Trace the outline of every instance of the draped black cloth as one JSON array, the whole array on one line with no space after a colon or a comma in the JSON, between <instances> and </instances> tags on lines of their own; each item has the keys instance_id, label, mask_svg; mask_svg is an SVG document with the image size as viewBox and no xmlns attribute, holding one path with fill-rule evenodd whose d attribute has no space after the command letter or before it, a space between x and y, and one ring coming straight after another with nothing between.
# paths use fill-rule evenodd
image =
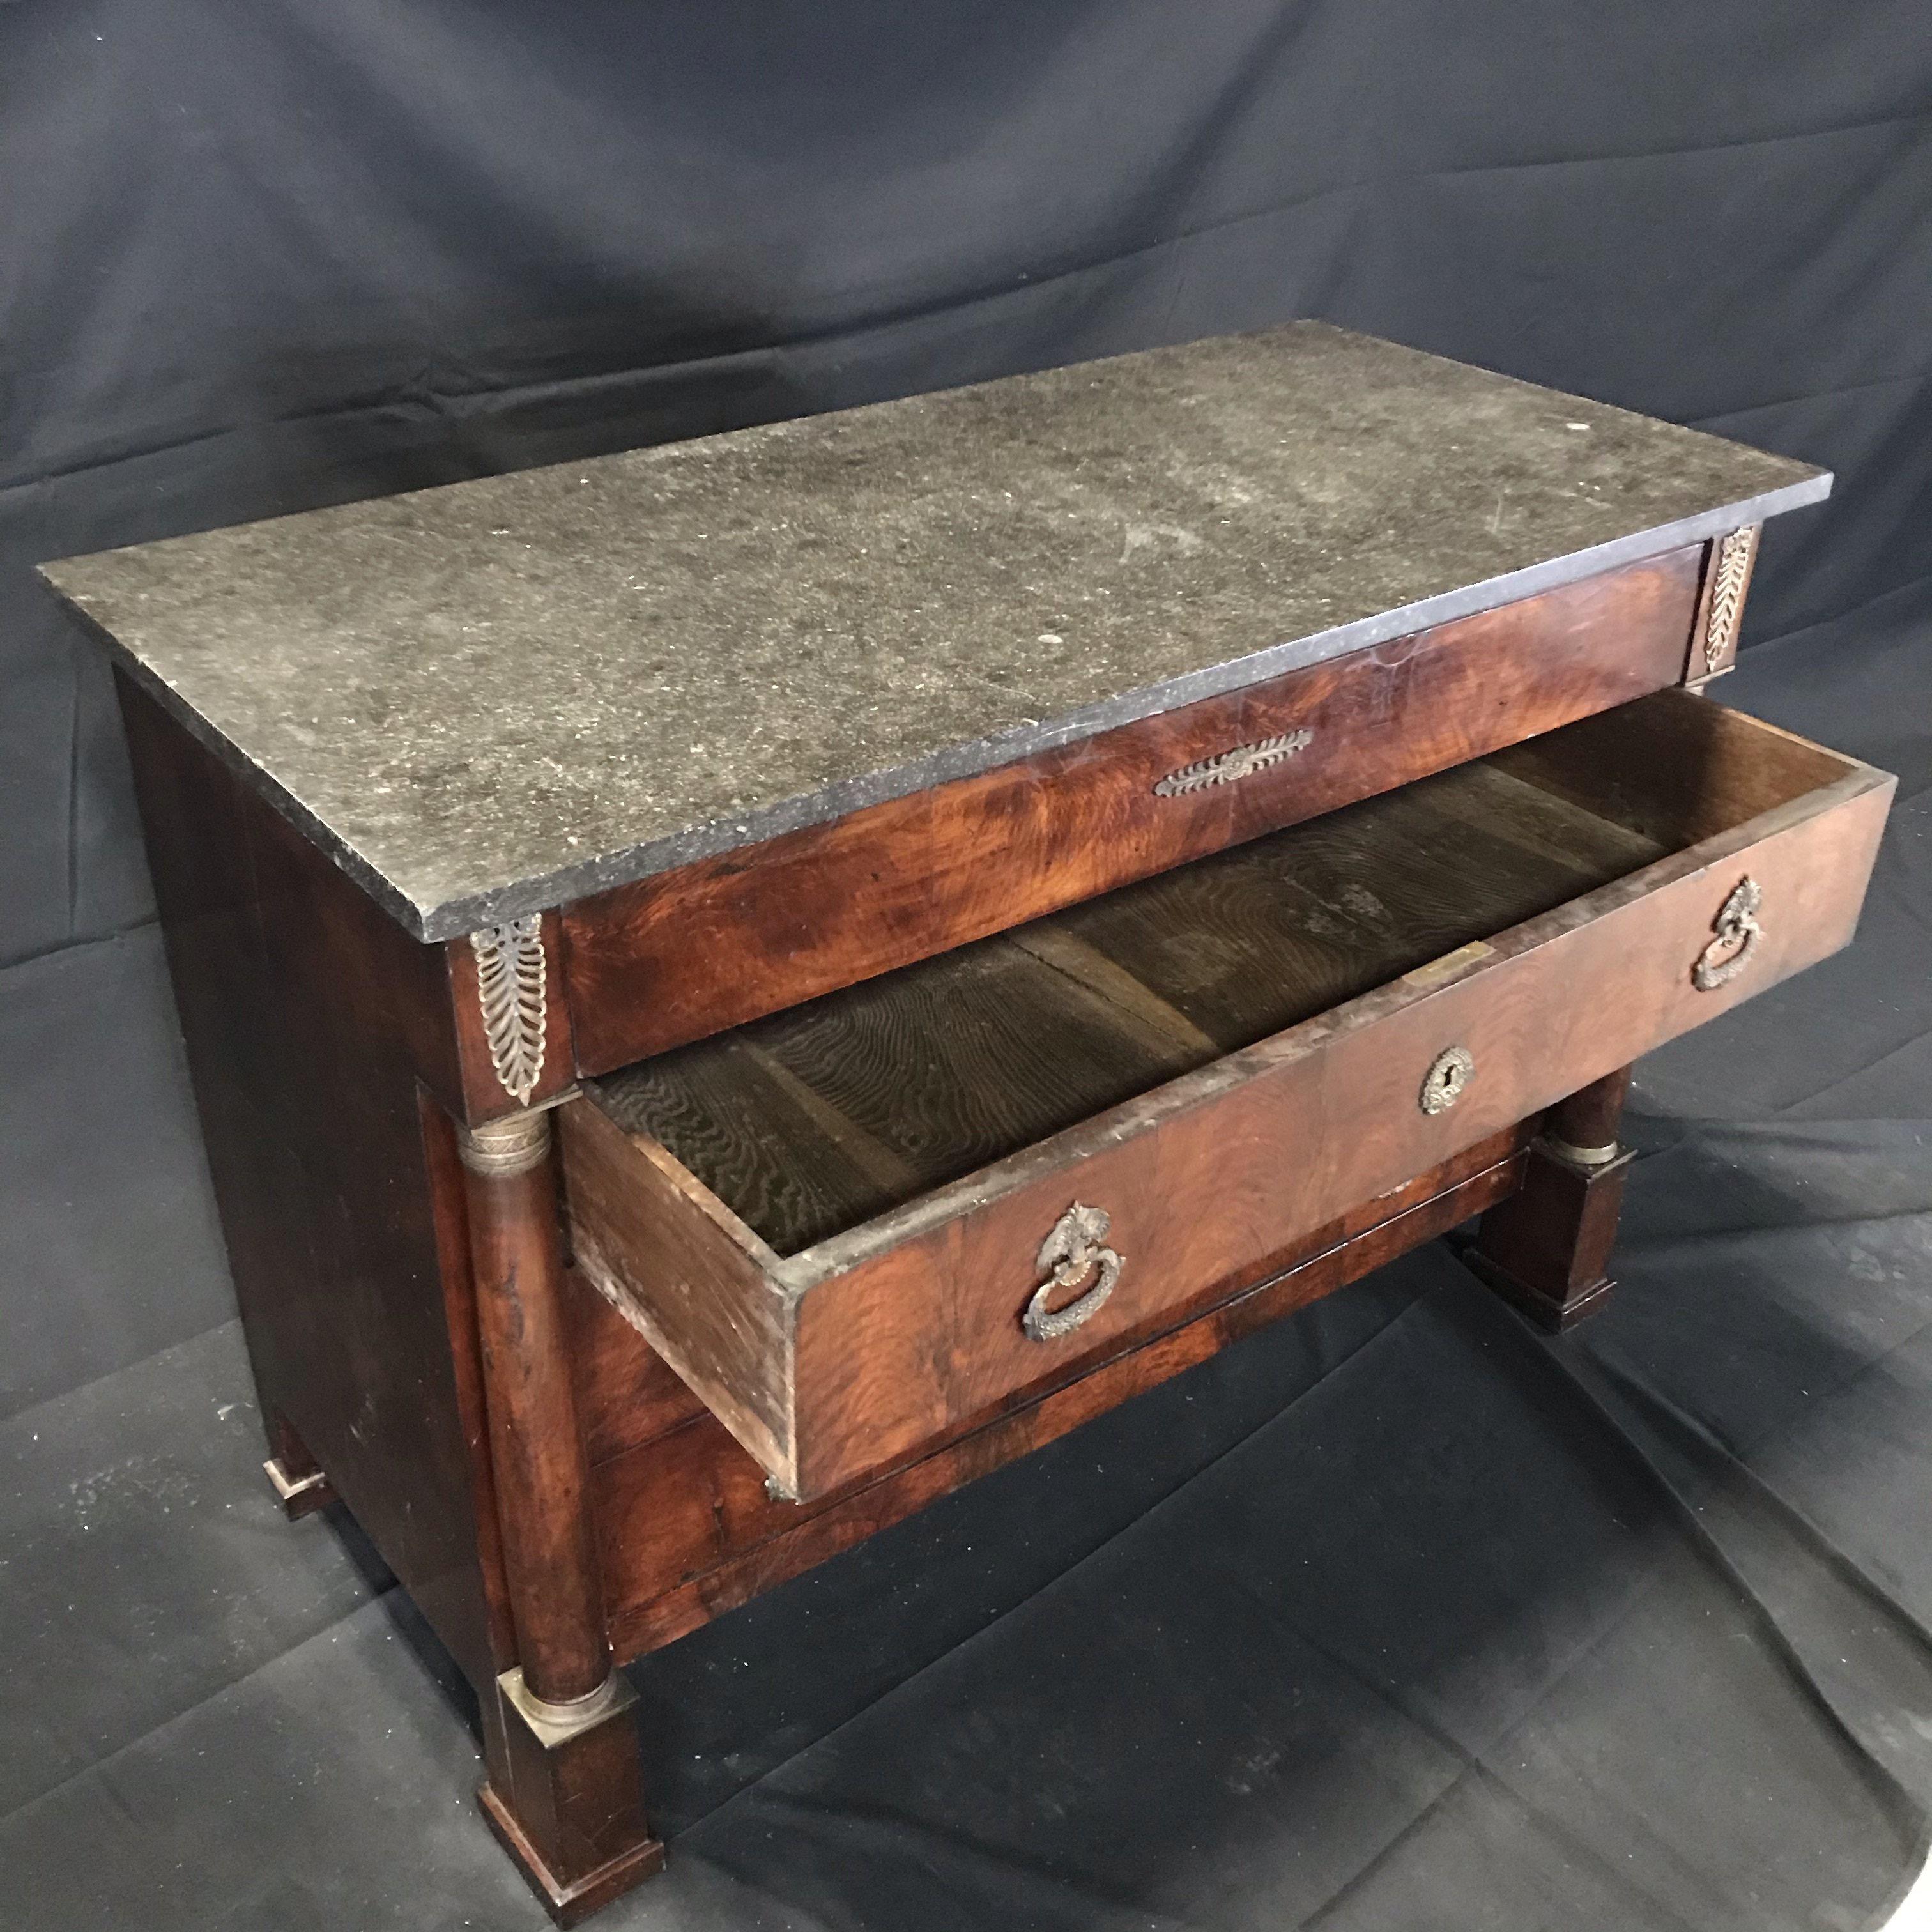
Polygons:
<instances>
[{"instance_id":1,"label":"draped black cloth","mask_svg":"<svg viewBox=\"0 0 1932 1932\"><path fill-rule=\"evenodd\" d=\"M1310 314L1834 466L1838 494L1768 532L1739 672L1720 697L1901 772L1900 797L1856 947L1643 1064L1618 1295L1567 1340L1535 1340L1439 1246L1414 1256L638 1666L670 1870L601 1922L682 1928L1847 1928L1876 1923L1918 1864L1932 1796L1932 44L1922 3L1432 7L1412 0L1078 0L376 5L372 0L0 0L0 1864L36 1929L535 1927L542 1918L467 1803L476 1752L450 1670L349 1522L286 1526L272 1510L105 676L29 574L34 560Z\"/></svg>"}]
</instances>

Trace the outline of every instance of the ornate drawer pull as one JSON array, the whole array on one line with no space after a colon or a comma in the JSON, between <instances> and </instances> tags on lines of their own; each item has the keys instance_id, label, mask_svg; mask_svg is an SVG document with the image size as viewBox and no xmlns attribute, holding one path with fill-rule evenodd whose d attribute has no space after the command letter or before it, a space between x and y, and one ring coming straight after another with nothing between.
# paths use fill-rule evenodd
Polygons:
<instances>
[{"instance_id":1,"label":"ornate drawer pull","mask_svg":"<svg viewBox=\"0 0 1932 1932\"><path fill-rule=\"evenodd\" d=\"M1463 1046L1452 1046L1440 1053L1428 1070L1418 1099L1423 1112L1432 1115L1446 1112L1456 1103L1474 1072L1473 1054Z\"/></svg>"},{"instance_id":2,"label":"ornate drawer pull","mask_svg":"<svg viewBox=\"0 0 1932 1932\"><path fill-rule=\"evenodd\" d=\"M1712 991L1723 986L1742 970L1762 929L1755 916L1762 902L1762 889L1755 880L1747 875L1729 895L1712 925L1716 937L1706 946L1692 969L1693 985L1700 991Z\"/></svg>"},{"instance_id":3,"label":"ornate drawer pull","mask_svg":"<svg viewBox=\"0 0 1932 1932\"><path fill-rule=\"evenodd\" d=\"M1076 1202L1053 1227L1039 1252L1036 1264L1049 1275L1030 1298L1022 1320L1027 1337L1038 1342L1050 1342L1076 1330L1096 1313L1111 1294L1124 1266L1123 1256L1102 1244L1112 1224L1108 1211ZM1099 1276L1094 1286L1064 1306L1049 1310L1047 1302L1056 1292L1075 1287L1095 1269Z\"/></svg>"},{"instance_id":4,"label":"ornate drawer pull","mask_svg":"<svg viewBox=\"0 0 1932 1932\"><path fill-rule=\"evenodd\" d=\"M1312 740L1313 732L1304 728L1236 748L1186 766L1162 778L1152 788L1155 795L1163 797L1180 796L1217 785L1238 782L1268 769L1306 748Z\"/></svg>"}]
</instances>

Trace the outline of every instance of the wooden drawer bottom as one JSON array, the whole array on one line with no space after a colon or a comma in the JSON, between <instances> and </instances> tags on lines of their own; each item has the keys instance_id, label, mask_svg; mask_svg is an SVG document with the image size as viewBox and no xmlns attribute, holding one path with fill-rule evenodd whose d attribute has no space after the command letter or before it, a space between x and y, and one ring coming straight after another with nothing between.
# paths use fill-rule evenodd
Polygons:
<instances>
[{"instance_id":1,"label":"wooden drawer bottom","mask_svg":"<svg viewBox=\"0 0 1932 1932\"><path fill-rule=\"evenodd\" d=\"M1843 945L1852 932L1892 785L1885 775L1687 694L1668 692L599 1080L562 1113L566 1187L578 1264L791 1496L820 1495L917 1452L994 1409L1276 1273L1316 1231L1453 1160L1572 1091Z\"/></svg>"}]
</instances>

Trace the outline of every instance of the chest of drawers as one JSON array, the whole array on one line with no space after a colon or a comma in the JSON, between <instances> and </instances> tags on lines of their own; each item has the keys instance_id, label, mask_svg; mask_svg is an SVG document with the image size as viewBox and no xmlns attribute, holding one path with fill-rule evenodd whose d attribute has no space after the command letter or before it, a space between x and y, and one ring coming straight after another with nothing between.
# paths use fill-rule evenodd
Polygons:
<instances>
[{"instance_id":1,"label":"chest of drawers","mask_svg":"<svg viewBox=\"0 0 1932 1932\"><path fill-rule=\"evenodd\" d=\"M1891 794L1886 775L1724 708L1701 688L1729 667L1761 524L1828 487L1810 467L1319 326L1303 324L680 445L335 508L46 566L52 582L113 653L177 997L279 1490L292 1516L339 1496L396 1570L478 1693L489 1821L559 1918L579 1918L656 1868L625 1664L1412 1246L1480 1216L1472 1264L1535 1321L1562 1326L1601 1298L1626 1166L1616 1120L1631 1060L1849 940Z\"/></svg>"}]
</instances>

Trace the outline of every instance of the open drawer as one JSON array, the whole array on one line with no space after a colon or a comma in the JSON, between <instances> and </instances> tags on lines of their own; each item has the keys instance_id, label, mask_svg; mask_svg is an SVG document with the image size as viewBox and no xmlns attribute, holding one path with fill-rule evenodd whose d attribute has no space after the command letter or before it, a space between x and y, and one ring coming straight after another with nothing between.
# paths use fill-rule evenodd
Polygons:
<instances>
[{"instance_id":1,"label":"open drawer","mask_svg":"<svg viewBox=\"0 0 1932 1932\"><path fill-rule=\"evenodd\" d=\"M1887 775L1687 693L1671 690L597 1080L560 1112L565 1175L576 1262L791 1496L814 1496L899 1458L1264 1278L1312 1233L1844 945L1852 935L1894 782Z\"/></svg>"}]
</instances>

